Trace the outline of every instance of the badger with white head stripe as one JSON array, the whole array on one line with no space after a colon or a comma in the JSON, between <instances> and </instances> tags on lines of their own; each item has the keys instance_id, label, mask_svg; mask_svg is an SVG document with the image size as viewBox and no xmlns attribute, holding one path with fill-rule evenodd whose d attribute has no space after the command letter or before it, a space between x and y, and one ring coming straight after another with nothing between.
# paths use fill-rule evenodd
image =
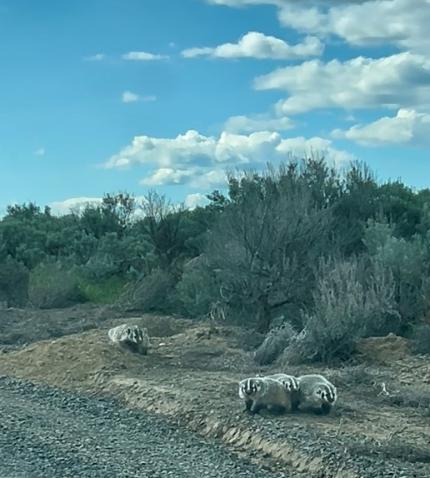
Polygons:
<instances>
[{"instance_id":1,"label":"badger with white head stripe","mask_svg":"<svg viewBox=\"0 0 430 478\"><path fill-rule=\"evenodd\" d=\"M140 354L146 355L150 346L149 336L146 328L141 328L136 325L131 325L123 324L112 328L108 331L108 335L111 341L116 344L133 352L136 352Z\"/></svg>"},{"instance_id":2,"label":"badger with white head stripe","mask_svg":"<svg viewBox=\"0 0 430 478\"><path fill-rule=\"evenodd\" d=\"M298 396L298 400L300 409L313 411L318 414L329 414L337 399L337 391L335 386L322 375L314 374L309 374L298 377L298 383L299 387Z\"/></svg>"},{"instance_id":3,"label":"badger with white head stripe","mask_svg":"<svg viewBox=\"0 0 430 478\"><path fill-rule=\"evenodd\" d=\"M298 381L296 377L288 374L282 373L276 373L278 374L274 374L266 376L266 378L269 378L280 381L285 387L289 392L296 392L299 390L299 386Z\"/></svg>"},{"instance_id":4,"label":"badger with white head stripe","mask_svg":"<svg viewBox=\"0 0 430 478\"><path fill-rule=\"evenodd\" d=\"M292 407L291 395L280 381L272 378L264 377L251 377L243 380L239 382L239 397L245 401L246 410L253 414L257 413L263 408L276 412L280 412L291 411Z\"/></svg>"},{"instance_id":5,"label":"badger with white head stripe","mask_svg":"<svg viewBox=\"0 0 430 478\"><path fill-rule=\"evenodd\" d=\"M291 410L293 411L297 410L299 402L299 385L298 380L295 376L283 373L279 373L275 374L269 375L265 377L279 381L285 388L290 395L291 405Z\"/></svg>"}]
</instances>

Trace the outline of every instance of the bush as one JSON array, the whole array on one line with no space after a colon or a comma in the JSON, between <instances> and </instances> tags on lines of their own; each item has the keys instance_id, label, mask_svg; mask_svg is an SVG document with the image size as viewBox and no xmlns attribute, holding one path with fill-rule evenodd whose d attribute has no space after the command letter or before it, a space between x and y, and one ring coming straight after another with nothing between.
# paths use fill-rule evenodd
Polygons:
<instances>
[{"instance_id":1,"label":"bush","mask_svg":"<svg viewBox=\"0 0 430 478\"><path fill-rule=\"evenodd\" d=\"M78 278L73 272L67 271L58 263L41 263L30 273L29 292L29 301L33 306L44 309L66 307L74 303L80 302L85 299L79 289Z\"/></svg>"},{"instance_id":2,"label":"bush","mask_svg":"<svg viewBox=\"0 0 430 478\"><path fill-rule=\"evenodd\" d=\"M175 282L173 275L166 270L156 269L147 276L135 283L127 295L126 299L130 307L134 309L149 312L155 311L168 313L174 310L175 300L174 290Z\"/></svg>"},{"instance_id":3,"label":"bush","mask_svg":"<svg viewBox=\"0 0 430 478\"><path fill-rule=\"evenodd\" d=\"M108 279L97 281L91 281L83 279L79 279L79 289L86 301L97 304L112 304L119 300L123 292L127 282L121 277L113 276Z\"/></svg>"},{"instance_id":4,"label":"bush","mask_svg":"<svg viewBox=\"0 0 430 478\"><path fill-rule=\"evenodd\" d=\"M314 293L314 311L303 313L304 331L292 340L284 355L282 360L301 361L329 361L333 359L346 359L353 353L356 340L369 334L369 330L377 330L398 317L394 299L394 287L391 276L379 267L365 267L364 263L356 259L346 261L332 260L321 263L316 291Z\"/></svg>"},{"instance_id":5,"label":"bush","mask_svg":"<svg viewBox=\"0 0 430 478\"><path fill-rule=\"evenodd\" d=\"M29 277L29 273L27 269L24 265L8 256L7 258L0 263L0 301L5 302L7 306L16 307L21 307L25 306L28 300Z\"/></svg>"},{"instance_id":6,"label":"bush","mask_svg":"<svg viewBox=\"0 0 430 478\"><path fill-rule=\"evenodd\" d=\"M219 295L214 276L208 267L204 259L200 256L191 260L185 267L181 279L176 287L177 296L185 313L191 317L197 317L206 315L210 311L212 304L219 300Z\"/></svg>"},{"instance_id":7,"label":"bush","mask_svg":"<svg viewBox=\"0 0 430 478\"><path fill-rule=\"evenodd\" d=\"M426 325L421 325L416 328L413 335L413 349L415 353L420 354L430 354L430 325L424 324Z\"/></svg>"},{"instance_id":8,"label":"bush","mask_svg":"<svg viewBox=\"0 0 430 478\"><path fill-rule=\"evenodd\" d=\"M409 242L402 238L398 238L393 235L393 227L387 224L369 222L365 232L364 242L374 263L390 271L393 277L395 286L395 299L397 303L401 318L399 325L399 330L391 332L406 332L410 325L417 322L424 314L426 309L425 296L429 289L428 270L428 252L425 243L420 236L414 236Z\"/></svg>"},{"instance_id":9,"label":"bush","mask_svg":"<svg viewBox=\"0 0 430 478\"><path fill-rule=\"evenodd\" d=\"M259 365L267 365L273 363L282 353L288 346L297 334L289 323L284 323L284 324L269 331L265 339L255 352L254 359Z\"/></svg>"}]
</instances>

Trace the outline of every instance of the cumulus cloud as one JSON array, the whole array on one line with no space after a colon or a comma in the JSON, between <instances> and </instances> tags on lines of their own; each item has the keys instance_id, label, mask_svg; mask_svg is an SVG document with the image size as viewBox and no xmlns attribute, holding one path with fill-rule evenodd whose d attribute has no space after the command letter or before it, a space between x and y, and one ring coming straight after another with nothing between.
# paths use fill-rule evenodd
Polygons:
<instances>
[{"instance_id":1,"label":"cumulus cloud","mask_svg":"<svg viewBox=\"0 0 430 478\"><path fill-rule=\"evenodd\" d=\"M430 114L423 113L419 113L414 110L400 109L395 116L381 118L376 121L366 125L356 125L345 131L337 129L332 132L332 137L337 138L348 139L364 145L408 144L409 143L430 145Z\"/></svg>"},{"instance_id":2,"label":"cumulus cloud","mask_svg":"<svg viewBox=\"0 0 430 478\"><path fill-rule=\"evenodd\" d=\"M231 133L250 133L258 131L285 131L294 128L294 122L289 118L285 116L281 117L275 117L268 114L258 114L249 116L241 115L229 117L224 126L224 130Z\"/></svg>"},{"instance_id":3,"label":"cumulus cloud","mask_svg":"<svg viewBox=\"0 0 430 478\"><path fill-rule=\"evenodd\" d=\"M155 54L142 51L132 51L122 55L123 60L138 61L154 61L167 59L169 58L167 55Z\"/></svg>"},{"instance_id":4,"label":"cumulus cloud","mask_svg":"<svg viewBox=\"0 0 430 478\"><path fill-rule=\"evenodd\" d=\"M292 28L300 32L319 36L336 35L352 45L370 45L390 43L400 48L428 54L430 46L430 0L299 0L208 0L208 3L233 7L240 7L254 5L272 5L278 7L280 21L284 26Z\"/></svg>"},{"instance_id":5,"label":"cumulus cloud","mask_svg":"<svg viewBox=\"0 0 430 478\"><path fill-rule=\"evenodd\" d=\"M319 60L310 60L296 66L290 66L278 69L266 75L258 77L254 82L256 90L266 90L275 89L284 90L289 93L289 97L285 100L280 101L277 107L279 114L286 114L301 113L317 108L331 107L350 108L389 107L393 108L406 106L411 107L418 104L423 105L430 105L430 60L421 55L417 55L409 53L401 53L378 59L359 57L343 62L336 60L325 63Z\"/></svg>"},{"instance_id":6,"label":"cumulus cloud","mask_svg":"<svg viewBox=\"0 0 430 478\"><path fill-rule=\"evenodd\" d=\"M185 207L192 210L199 206L203 207L204 206L209 203L209 201L206 196L206 195L199 193L192 193L187 195L184 201Z\"/></svg>"},{"instance_id":7,"label":"cumulus cloud","mask_svg":"<svg viewBox=\"0 0 430 478\"><path fill-rule=\"evenodd\" d=\"M191 48L182 51L182 55L186 58L192 58L200 56L208 56L216 58L242 58L273 59L284 60L314 56L318 56L322 54L324 48L321 42L318 38L309 36L301 43L295 45L291 45L281 39L258 32L249 32L241 37L237 43L226 43L215 47Z\"/></svg>"},{"instance_id":8,"label":"cumulus cloud","mask_svg":"<svg viewBox=\"0 0 430 478\"><path fill-rule=\"evenodd\" d=\"M279 16L282 24L308 34L333 34L353 45L367 45L389 43L405 49L428 54L430 46L430 31L428 27L430 23L430 0L372 0L356 2L352 1L331 2L315 0L302 2L287 1L282 3Z\"/></svg>"},{"instance_id":9,"label":"cumulus cloud","mask_svg":"<svg viewBox=\"0 0 430 478\"><path fill-rule=\"evenodd\" d=\"M157 138L146 136L136 136L131 143L109 159L105 164L105 168L120 168L141 166L148 171L141 181L142 184L154 186L186 184L195 188L204 189L225 184L225 171L234 168L251 168L256 169L264 167L267 162L278 162L292 155L322 154L329 160L339 163L353 158L347 153L340 151L333 147L331 140L316 137L307 139L303 138L295 138L283 139L279 133L271 131L259 131L248 134L236 134L224 131L219 137L207 136L191 130L174 138Z\"/></svg>"},{"instance_id":10,"label":"cumulus cloud","mask_svg":"<svg viewBox=\"0 0 430 478\"><path fill-rule=\"evenodd\" d=\"M51 209L53 214L63 215L68 214L72 212L79 213L81 212L88 206L101 204L103 198L95 197L76 197L74 198L70 198L63 201L59 201L53 202L49 205Z\"/></svg>"}]
</instances>

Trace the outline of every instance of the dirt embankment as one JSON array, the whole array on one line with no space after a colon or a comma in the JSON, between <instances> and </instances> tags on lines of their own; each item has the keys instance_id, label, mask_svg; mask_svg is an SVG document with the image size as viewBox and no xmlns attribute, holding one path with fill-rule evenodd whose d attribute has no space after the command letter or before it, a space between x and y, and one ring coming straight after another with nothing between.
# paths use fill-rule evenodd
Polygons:
<instances>
[{"instance_id":1,"label":"dirt embankment","mask_svg":"<svg viewBox=\"0 0 430 478\"><path fill-rule=\"evenodd\" d=\"M213 334L207 326L165 317L144 316L137 318L127 318L129 322L147 326L153 339L151 353L144 357L128 353L110 344L107 338L107 325L100 329L31 344L25 348L0 355L0 373L71 389L115 394L130 406L162 414L179 424L206 436L220 438L236 450L269 467L288 471L289 476L332 477L430 477L430 365L425 358L397 355L391 350L389 363L379 360L377 365L372 362L371 345L367 344L362 351L366 364L337 369L318 369L333 380L339 391L339 404L330 416L319 417L302 413L282 416L263 415L251 417L244 413L243 406L237 395L237 382L241 378L258 373L268 373L279 369L256 367L250 355L241 349L242 331L233 327L221 327ZM300 367L289 371L297 374L310 372L316 368ZM109 321L109 325L125 321L118 319Z\"/></svg>"}]
</instances>

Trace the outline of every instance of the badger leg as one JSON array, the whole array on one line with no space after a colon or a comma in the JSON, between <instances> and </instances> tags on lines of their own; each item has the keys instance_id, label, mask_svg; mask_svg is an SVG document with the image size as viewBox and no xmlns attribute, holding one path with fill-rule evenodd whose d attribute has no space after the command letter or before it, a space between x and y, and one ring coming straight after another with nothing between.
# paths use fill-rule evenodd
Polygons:
<instances>
[{"instance_id":1,"label":"badger leg","mask_svg":"<svg viewBox=\"0 0 430 478\"><path fill-rule=\"evenodd\" d=\"M246 406L245 410L249 412L253 403L252 400L246 400L245 403L245 408Z\"/></svg>"},{"instance_id":2,"label":"badger leg","mask_svg":"<svg viewBox=\"0 0 430 478\"><path fill-rule=\"evenodd\" d=\"M293 412L297 412L299 409L299 404L300 404L299 400L292 400L291 405L291 410L289 411Z\"/></svg>"},{"instance_id":3,"label":"badger leg","mask_svg":"<svg viewBox=\"0 0 430 478\"><path fill-rule=\"evenodd\" d=\"M331 409L331 405L327 403L323 403L321 406L320 413L318 414L324 415L328 415L330 413Z\"/></svg>"},{"instance_id":4,"label":"badger leg","mask_svg":"<svg viewBox=\"0 0 430 478\"><path fill-rule=\"evenodd\" d=\"M249 409L250 413L255 414L259 412L263 407L261 404L256 401L254 401Z\"/></svg>"}]
</instances>

